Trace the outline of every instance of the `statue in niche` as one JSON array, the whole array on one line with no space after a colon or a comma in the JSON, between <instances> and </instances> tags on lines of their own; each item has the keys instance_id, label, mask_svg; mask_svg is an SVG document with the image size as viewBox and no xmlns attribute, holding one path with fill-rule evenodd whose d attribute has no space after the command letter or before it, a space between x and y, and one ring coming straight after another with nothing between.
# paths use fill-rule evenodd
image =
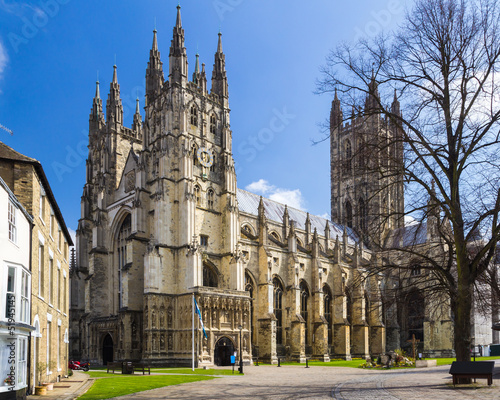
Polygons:
<instances>
[{"instance_id":1,"label":"statue in niche","mask_svg":"<svg viewBox=\"0 0 500 400\"><path fill-rule=\"evenodd\" d=\"M167 338L167 342L168 350L171 351L173 350L173 340L172 335L173 334L169 333Z\"/></svg>"},{"instance_id":2,"label":"statue in niche","mask_svg":"<svg viewBox=\"0 0 500 400\"><path fill-rule=\"evenodd\" d=\"M161 335L160 338L160 350L164 351L165 349L165 339L164 335Z\"/></svg>"}]
</instances>

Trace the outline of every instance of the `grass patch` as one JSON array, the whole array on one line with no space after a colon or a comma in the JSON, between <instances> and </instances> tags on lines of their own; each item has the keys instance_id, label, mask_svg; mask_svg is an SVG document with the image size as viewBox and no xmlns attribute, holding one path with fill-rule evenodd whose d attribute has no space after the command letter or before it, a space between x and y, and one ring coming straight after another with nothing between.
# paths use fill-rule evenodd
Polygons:
<instances>
[{"instance_id":1,"label":"grass patch","mask_svg":"<svg viewBox=\"0 0 500 400\"><path fill-rule=\"evenodd\" d=\"M453 361L456 361L456 358L431 358L437 360L437 364L438 366L443 365L451 365ZM476 357L476 361L481 361L496 360L500 359L500 357L498 356L492 356L488 357ZM473 358L471 358L471 361L473 361Z\"/></svg>"},{"instance_id":2,"label":"grass patch","mask_svg":"<svg viewBox=\"0 0 500 400\"><path fill-rule=\"evenodd\" d=\"M80 400L89 400L106 399L167 386L206 380L216 379L214 377L208 376L168 375L152 375L148 376L128 375L124 376L120 375L107 374L102 372L89 372L90 377L100 377L96 375L105 374L106 378L96 380L90 389L83 395L78 398Z\"/></svg>"}]
</instances>

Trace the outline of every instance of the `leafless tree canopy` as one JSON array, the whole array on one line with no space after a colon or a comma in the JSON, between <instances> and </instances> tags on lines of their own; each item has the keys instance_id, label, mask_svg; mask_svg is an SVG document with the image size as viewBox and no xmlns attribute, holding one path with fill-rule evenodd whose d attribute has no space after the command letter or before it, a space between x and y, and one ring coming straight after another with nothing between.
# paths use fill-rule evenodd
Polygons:
<instances>
[{"instance_id":1,"label":"leafless tree canopy","mask_svg":"<svg viewBox=\"0 0 500 400\"><path fill-rule=\"evenodd\" d=\"M423 267L429 269L450 298L451 306L455 316L455 348L458 359L469 359L471 298L474 286L480 277L496 281L496 275L489 271L500 236L499 218L500 204L500 156L499 139L500 95L499 78L500 34L499 7L496 0L417 0L396 32L368 40L362 40L352 45L342 44L330 53L322 70L322 79L318 84L318 93L337 92L344 109L345 120L369 114L379 114L401 129L404 146L404 159L400 160L405 182L405 214L423 222L433 215L439 219L440 251L423 251L419 246L408 246L404 249L420 259ZM365 107L365 100L372 90L370 84L373 80L378 84L377 109ZM401 114L391 106L395 93L401 104Z\"/></svg>"}]
</instances>

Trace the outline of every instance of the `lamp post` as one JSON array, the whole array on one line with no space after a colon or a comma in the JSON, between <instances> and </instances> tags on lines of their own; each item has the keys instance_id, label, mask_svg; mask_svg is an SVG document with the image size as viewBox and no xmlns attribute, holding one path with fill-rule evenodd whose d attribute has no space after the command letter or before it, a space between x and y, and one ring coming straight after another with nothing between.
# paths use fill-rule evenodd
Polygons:
<instances>
[{"instance_id":1,"label":"lamp post","mask_svg":"<svg viewBox=\"0 0 500 400\"><path fill-rule=\"evenodd\" d=\"M242 375L243 372L243 368L242 353L242 327L241 323L238 328L239 328L240 332L240 338L239 355L240 360L239 365L239 371Z\"/></svg>"}]
</instances>

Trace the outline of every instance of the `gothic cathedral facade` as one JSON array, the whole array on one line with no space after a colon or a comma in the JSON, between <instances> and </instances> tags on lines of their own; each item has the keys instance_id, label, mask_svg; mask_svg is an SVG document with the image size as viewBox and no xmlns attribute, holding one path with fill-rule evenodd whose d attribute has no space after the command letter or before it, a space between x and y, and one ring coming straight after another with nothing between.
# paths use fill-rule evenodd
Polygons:
<instances>
[{"instance_id":1,"label":"gothic cathedral facade","mask_svg":"<svg viewBox=\"0 0 500 400\"><path fill-rule=\"evenodd\" d=\"M98 82L89 120L89 151L77 238L77 264L71 273L71 329L70 358L86 359L99 364L121 360L141 360L152 365L191 365L193 349L196 365L227 365L235 351L248 363L258 356L260 361L276 363L279 356L304 362L307 356L319 359L365 357L401 347L395 301L381 301L385 283L382 278L365 276L365 268L377 259L365 246L362 233L375 219L370 213L358 215L352 209L363 209L361 201L368 202L370 197L369 174L355 176L356 166L336 163L348 146L354 146L361 137L355 124L336 130L342 119L337 98L332 105L332 215L333 222L238 189L233 157L227 76L220 32L214 60L210 92L204 64L200 66L198 57L190 80L179 5L169 53L168 76L166 80L155 31L146 74L145 116L140 115L139 99L131 128L125 128L116 65L114 71L104 115ZM372 201L382 215L390 215L390 207L403 208L401 181L396 177L385 194ZM193 338L193 296L200 308L204 331L196 318ZM388 219L387 230L401 227L401 221ZM392 127L373 126L397 134Z\"/></svg>"}]
</instances>

